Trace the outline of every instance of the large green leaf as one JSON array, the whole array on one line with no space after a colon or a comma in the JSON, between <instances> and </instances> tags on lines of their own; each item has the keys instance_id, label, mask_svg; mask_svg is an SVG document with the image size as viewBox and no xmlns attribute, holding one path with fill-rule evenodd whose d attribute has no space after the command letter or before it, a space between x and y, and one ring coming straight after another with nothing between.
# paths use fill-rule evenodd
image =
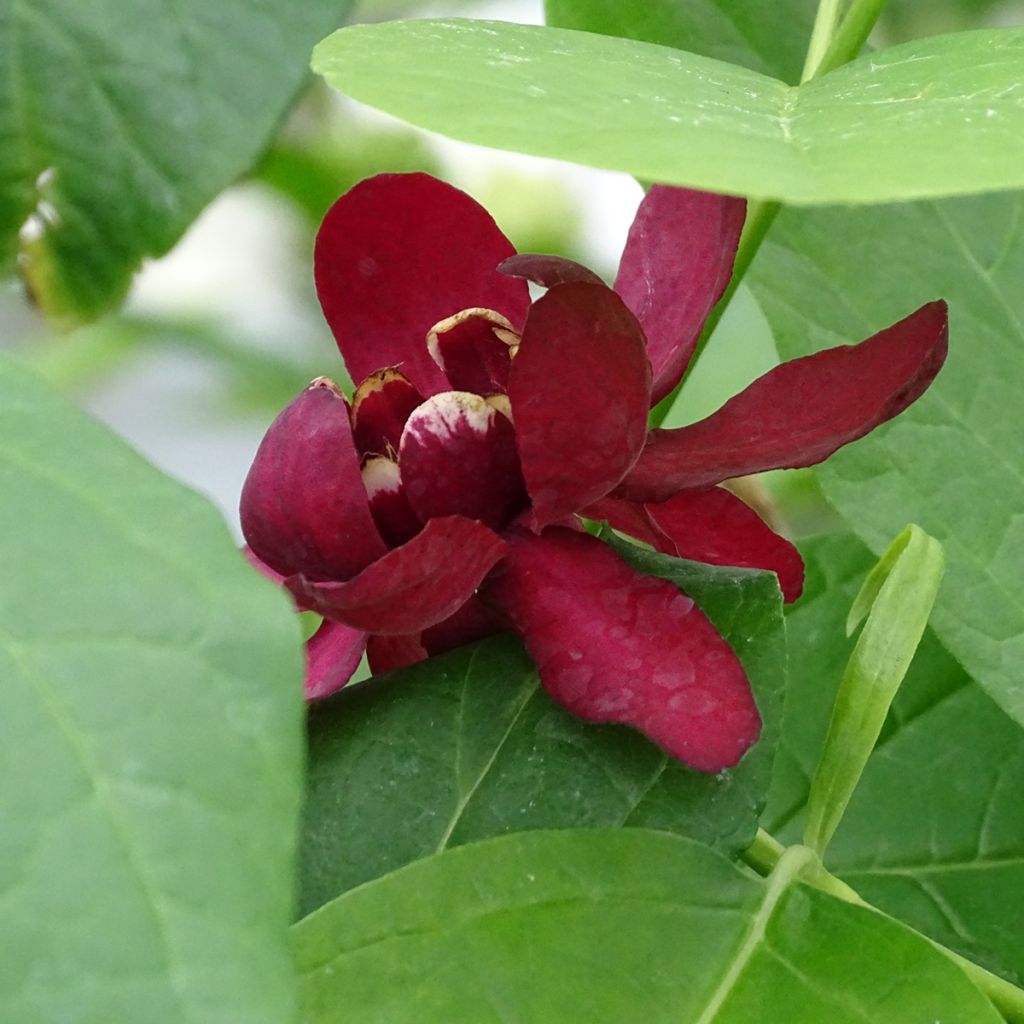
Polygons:
<instances>
[{"instance_id":1,"label":"large green leaf","mask_svg":"<svg viewBox=\"0 0 1024 1024\"><path fill-rule=\"evenodd\" d=\"M870 911L844 903L795 882L797 860L785 860L769 880L754 878L705 846L663 833L633 830L547 832L508 836L446 852L344 895L294 928L305 1024L327 1024L343 1018L367 1024L488 1024L502 1022L600 1022L604 1024L744 1024L767 1020L798 1024L918 1024L935 1021L999 1024L1001 1017L953 964L920 937Z\"/></svg>"},{"instance_id":2,"label":"large green leaf","mask_svg":"<svg viewBox=\"0 0 1024 1024\"><path fill-rule=\"evenodd\" d=\"M867 336L930 300L944 296L950 304L950 344L948 362L927 394L893 423L833 456L818 472L825 492L853 529L878 555L909 520L942 542L948 558L947 576L931 620L939 636L967 670L1011 715L1024 724L1024 445L1024 325L1024 197L1004 195L934 204L861 210L792 211L783 217L755 264L753 283L785 358Z\"/></svg>"},{"instance_id":3,"label":"large green leaf","mask_svg":"<svg viewBox=\"0 0 1024 1024\"><path fill-rule=\"evenodd\" d=\"M701 54L729 63L738 64L789 82L799 81L816 6L813 0L690 0L686 4L675 0L646 0L641 4L624 3L620 0L545 0L546 21L550 25L655 43Z\"/></svg>"},{"instance_id":4,"label":"large green leaf","mask_svg":"<svg viewBox=\"0 0 1024 1024\"><path fill-rule=\"evenodd\" d=\"M872 902L952 948L1019 983L1024 981L1024 738L1023 733L964 672L928 632L898 695L886 728L828 851L828 866ZM852 535L840 535L804 545L808 569L805 595L787 618L793 649L803 653L793 662L783 737L764 826L788 841L798 841L809 776L820 751L839 677L853 641L845 638L844 619L859 585L874 562L870 552Z\"/></svg>"},{"instance_id":5,"label":"large green leaf","mask_svg":"<svg viewBox=\"0 0 1024 1024\"><path fill-rule=\"evenodd\" d=\"M209 201L253 164L304 78L307 54L317 39L340 24L350 0L310 0L293 6L264 0L156 0L69 2L65 0L25 0L0 5L0 48L6 59L0 86L0 272L11 272L22 229L22 270L38 303L54 318L67 322L91 318L116 303L143 257L165 253Z\"/></svg>"},{"instance_id":6,"label":"large green leaf","mask_svg":"<svg viewBox=\"0 0 1024 1024\"><path fill-rule=\"evenodd\" d=\"M292 905L292 870L301 773L301 658L295 622L285 600L243 563L217 513L202 500L157 473L105 430L55 396L25 371L0 362L0 815L0 1019L21 1024L113 1024L287 1022L294 1000L286 938Z\"/></svg>"},{"instance_id":7,"label":"large green leaf","mask_svg":"<svg viewBox=\"0 0 1024 1024\"><path fill-rule=\"evenodd\" d=\"M644 179L798 203L869 202L983 191L1024 185L1024 30L994 30L932 38L876 53L798 87L722 61L642 42L558 29L493 22L420 20L344 28L314 50L313 67L338 89L415 124L471 142L624 171Z\"/></svg>"},{"instance_id":8,"label":"large green leaf","mask_svg":"<svg viewBox=\"0 0 1024 1024\"><path fill-rule=\"evenodd\" d=\"M753 837L768 784L780 724L786 653L780 599L774 575L746 570L718 569L640 552L642 570L681 581L738 652L751 679L766 724L761 740L736 769L711 776L687 770L630 728L584 724L558 707L540 687L532 664L515 639L503 636L359 685L318 706L311 718L309 776L301 857L300 907L307 913L347 889L440 850L505 832L556 827L649 827L678 832L735 852L746 847Z\"/></svg>"}]
</instances>

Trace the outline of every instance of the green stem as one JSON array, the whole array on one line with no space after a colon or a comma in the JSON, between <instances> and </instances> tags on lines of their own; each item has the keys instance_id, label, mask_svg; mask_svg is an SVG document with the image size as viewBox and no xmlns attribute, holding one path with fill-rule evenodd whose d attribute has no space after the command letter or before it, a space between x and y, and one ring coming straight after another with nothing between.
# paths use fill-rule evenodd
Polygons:
<instances>
[{"instance_id":1,"label":"green stem","mask_svg":"<svg viewBox=\"0 0 1024 1024\"><path fill-rule=\"evenodd\" d=\"M838 23L841 5L841 0L820 0L816 15L801 77L801 84L816 76L818 69L830 47Z\"/></svg>"},{"instance_id":2,"label":"green stem","mask_svg":"<svg viewBox=\"0 0 1024 1024\"><path fill-rule=\"evenodd\" d=\"M737 252L733 274L726 290L706 322L682 380L652 411L649 424L655 428L660 427L670 412L689 374L693 371L715 328L720 322L781 207L777 202L765 200L750 202L747 219ZM853 0L853 4L837 30L832 20L833 34L822 57L814 68L812 77L816 77L852 60L858 54L885 5L885 0ZM809 64L815 44L814 33L818 31L818 24L829 16L821 12L827 8L838 8L837 0L821 0L807 57Z\"/></svg>"},{"instance_id":3,"label":"green stem","mask_svg":"<svg viewBox=\"0 0 1024 1024\"><path fill-rule=\"evenodd\" d=\"M922 935L933 947L959 966L970 979L989 999L1009 1024L1024 1024L1024 990L1016 986L934 940ZM865 908L897 922L905 927L909 926L867 902L851 887L828 871L815 857L805 866L801 878L808 884L843 901ZM753 842L741 856L746 863L764 877L769 876L788 849L764 829L759 829Z\"/></svg>"},{"instance_id":4,"label":"green stem","mask_svg":"<svg viewBox=\"0 0 1024 1024\"><path fill-rule=\"evenodd\" d=\"M886 0L854 0L853 4L832 38L831 43L816 69L816 77L825 74L846 63L860 52L885 6Z\"/></svg>"}]
</instances>

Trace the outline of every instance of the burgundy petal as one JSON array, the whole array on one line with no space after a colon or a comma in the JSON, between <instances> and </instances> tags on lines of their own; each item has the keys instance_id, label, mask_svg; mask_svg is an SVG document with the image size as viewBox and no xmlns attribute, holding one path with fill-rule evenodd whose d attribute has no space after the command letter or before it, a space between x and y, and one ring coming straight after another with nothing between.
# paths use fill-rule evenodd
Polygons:
<instances>
[{"instance_id":1,"label":"burgundy petal","mask_svg":"<svg viewBox=\"0 0 1024 1024\"><path fill-rule=\"evenodd\" d=\"M384 366L397 366L425 396L448 389L448 383L427 352L425 338L431 326L461 309L481 305L498 311L520 326L530 302L526 283L500 274L494 268L515 251L488 213L468 195L426 174L382 174L361 182L338 200L326 215L315 244L315 281L320 302L353 379L359 380Z\"/></svg>"},{"instance_id":2,"label":"burgundy petal","mask_svg":"<svg viewBox=\"0 0 1024 1024\"><path fill-rule=\"evenodd\" d=\"M494 529L501 529L525 506L527 500L516 451L515 432L509 419L481 397L465 392L451 391L432 396L409 417L401 442L399 464L403 488L410 505L422 521L446 515L459 515L479 521Z\"/></svg>"},{"instance_id":3,"label":"burgundy petal","mask_svg":"<svg viewBox=\"0 0 1024 1024\"><path fill-rule=\"evenodd\" d=\"M745 203L742 199L663 185L653 185L641 203L630 230L614 287L637 316L646 335L654 379L652 401L657 402L670 392L681 379L708 316L723 293L732 274L734 259L745 216Z\"/></svg>"},{"instance_id":4,"label":"burgundy petal","mask_svg":"<svg viewBox=\"0 0 1024 1024\"><path fill-rule=\"evenodd\" d=\"M371 635L368 640L367 649L367 656L370 669L373 674L377 674L408 666L428 658L428 653L421 643L418 634L390 636Z\"/></svg>"},{"instance_id":5,"label":"burgundy petal","mask_svg":"<svg viewBox=\"0 0 1024 1024\"><path fill-rule=\"evenodd\" d=\"M704 488L730 478L770 469L810 466L823 460L841 446L859 438L905 409L926 390L945 360L948 334L946 304L940 301L926 305L908 317L858 345L838 347L788 362L764 375L706 419L676 430L654 430L640 459L617 493L634 501L664 501L680 490Z\"/></svg>"},{"instance_id":6,"label":"burgundy petal","mask_svg":"<svg viewBox=\"0 0 1024 1024\"><path fill-rule=\"evenodd\" d=\"M509 393L523 473L533 505L533 527L540 528L595 501L613 489L633 465L643 447L650 399L651 374L643 334L636 320L616 294L603 285L572 283L552 288L532 306L510 376Z\"/></svg>"},{"instance_id":7,"label":"burgundy petal","mask_svg":"<svg viewBox=\"0 0 1024 1024\"><path fill-rule=\"evenodd\" d=\"M519 253L503 261L498 267L499 271L505 274L526 279L546 288L551 288L560 284L579 282L603 285L604 283L598 275L580 263L560 256L544 254Z\"/></svg>"},{"instance_id":8,"label":"burgundy petal","mask_svg":"<svg viewBox=\"0 0 1024 1024\"><path fill-rule=\"evenodd\" d=\"M383 456L375 456L365 462L362 469L362 476L374 520L383 538L390 547L395 547L409 540L420 531L422 524L410 506L401 480L398 464L391 459Z\"/></svg>"},{"instance_id":9,"label":"burgundy petal","mask_svg":"<svg viewBox=\"0 0 1024 1024\"><path fill-rule=\"evenodd\" d=\"M776 572L785 601L792 602L799 597L803 587L804 569L802 558L794 546L769 528L755 511L726 489L718 487L703 491L682 492L664 503L646 505L646 511L669 540L671 548L658 548L679 557L712 564L765 569Z\"/></svg>"},{"instance_id":10,"label":"burgundy petal","mask_svg":"<svg viewBox=\"0 0 1024 1024\"><path fill-rule=\"evenodd\" d=\"M483 308L470 308L461 311L433 326L427 336L427 346L433 360L444 373L452 389L486 395L507 392L507 383L513 347L517 347L520 339L509 321L497 312Z\"/></svg>"},{"instance_id":11,"label":"burgundy petal","mask_svg":"<svg viewBox=\"0 0 1024 1024\"><path fill-rule=\"evenodd\" d=\"M417 633L449 617L473 594L485 575L502 556L506 546L503 540L482 524L457 515L430 521L415 538L390 552L347 582L316 583L301 576L290 577L285 584L305 606L328 618L374 634L397 635Z\"/></svg>"},{"instance_id":12,"label":"burgundy petal","mask_svg":"<svg viewBox=\"0 0 1024 1024\"><path fill-rule=\"evenodd\" d=\"M554 527L537 536L510 537L510 552L488 588L512 619L539 671L542 683L552 697L573 713L591 721L629 723L646 734L672 756L702 771L713 772L734 765L759 736L760 720L745 673L734 653L690 598L666 580L640 575L596 538Z\"/></svg>"},{"instance_id":13,"label":"burgundy petal","mask_svg":"<svg viewBox=\"0 0 1024 1024\"><path fill-rule=\"evenodd\" d=\"M306 644L306 667L305 696L307 700L321 699L341 688L347 683L358 666L366 646L367 637L363 631L353 629L342 624L325 620Z\"/></svg>"},{"instance_id":14,"label":"burgundy petal","mask_svg":"<svg viewBox=\"0 0 1024 1024\"><path fill-rule=\"evenodd\" d=\"M347 403L333 383L319 377L283 410L269 429L258 450L242 491L240 511L242 531L254 554L283 576L301 573L312 579L348 579L382 555L386 549L374 524L360 474L359 460L353 443Z\"/></svg>"},{"instance_id":15,"label":"burgundy petal","mask_svg":"<svg viewBox=\"0 0 1024 1024\"><path fill-rule=\"evenodd\" d=\"M373 454L382 456L397 452L404 425L410 414L424 399L417 389L395 368L391 367L373 373L359 384L353 397L352 417L353 431L356 446L361 455Z\"/></svg>"}]
</instances>

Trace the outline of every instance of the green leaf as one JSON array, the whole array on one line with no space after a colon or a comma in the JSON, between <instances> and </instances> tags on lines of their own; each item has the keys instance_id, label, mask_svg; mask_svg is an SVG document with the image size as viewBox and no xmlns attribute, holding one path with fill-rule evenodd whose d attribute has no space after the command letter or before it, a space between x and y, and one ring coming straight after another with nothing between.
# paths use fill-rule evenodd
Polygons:
<instances>
[{"instance_id":1,"label":"green leaf","mask_svg":"<svg viewBox=\"0 0 1024 1024\"><path fill-rule=\"evenodd\" d=\"M752 269L754 290L772 324L782 356L789 358L825 347L863 339L934 298L944 297L950 305L949 360L926 395L896 420L829 459L817 472L825 493L853 530L878 555L909 519L942 543L948 560L946 584L939 596L932 622L940 638L976 680L1018 721L1024 723L1024 508L1021 439L1024 435L1024 404L1020 399L1024 358L1024 198L1011 194L942 203L863 210L786 211Z\"/></svg>"},{"instance_id":2,"label":"green leaf","mask_svg":"<svg viewBox=\"0 0 1024 1024\"><path fill-rule=\"evenodd\" d=\"M847 664L838 689L829 728L810 788L804 843L822 855L846 809L880 733L891 704L923 635L943 575L944 559L941 546L921 530L911 524L893 542L878 563L871 569L853 602L846 626L849 635L864 618L868 620Z\"/></svg>"},{"instance_id":3,"label":"green leaf","mask_svg":"<svg viewBox=\"0 0 1024 1024\"><path fill-rule=\"evenodd\" d=\"M445 852L342 896L293 928L306 1024L328 1024L344 1017L365 1024L481 1024L502 1021L587 1021L668 1024L740 1024L768 1020L799 1024L920 1023L940 1020L1000 1024L1001 1017L958 969L920 937L868 910L846 904L796 882L800 856L784 859L769 880L754 878L705 846L662 833L631 830L546 832L509 836Z\"/></svg>"},{"instance_id":4,"label":"green leaf","mask_svg":"<svg viewBox=\"0 0 1024 1024\"><path fill-rule=\"evenodd\" d=\"M966 674L928 630L892 707L889 719L827 852L827 865L866 899L952 949L1019 984L1024 981L1024 791L1024 734ZM786 618L793 649L803 653L793 661L783 735L764 824L784 841L799 841L809 780L820 750L841 671L853 643L843 635L847 609L874 557L853 535L838 535L801 546L808 566L805 595Z\"/></svg>"},{"instance_id":5,"label":"green leaf","mask_svg":"<svg viewBox=\"0 0 1024 1024\"><path fill-rule=\"evenodd\" d=\"M646 827L678 832L738 853L752 841L769 779L780 722L785 656L781 601L774 575L697 565L639 552L641 570L681 581L737 651L752 681L765 724L762 739L735 769L712 776L689 771L630 728L585 724L556 705L540 687L533 666L516 639L501 636L348 689L314 709L310 724L310 761L300 873L300 907L307 913L347 889L441 850L505 832L558 827Z\"/></svg>"},{"instance_id":6,"label":"green leaf","mask_svg":"<svg viewBox=\"0 0 1024 1024\"><path fill-rule=\"evenodd\" d=\"M143 257L164 254L211 199L253 165L305 76L305 58L315 41L342 21L349 0L311 0L295 6L243 0L198 0L68 3L63 0L26 0L0 5L0 47L6 58L0 85L0 273L11 273L20 247L20 267L37 302L53 319L67 324L93 318L118 302Z\"/></svg>"},{"instance_id":7,"label":"green leaf","mask_svg":"<svg viewBox=\"0 0 1024 1024\"><path fill-rule=\"evenodd\" d=\"M550 25L654 43L709 56L728 63L738 64L789 82L799 81L815 8L814 0L695 0L682 4L677 0L647 0L642 4L625 4L618 0L545 0L546 21Z\"/></svg>"},{"instance_id":8,"label":"green leaf","mask_svg":"<svg viewBox=\"0 0 1024 1024\"><path fill-rule=\"evenodd\" d=\"M418 125L470 142L623 171L644 179L795 203L868 202L978 192L1024 185L1023 30L992 30L916 41L868 56L799 87L720 61L642 42L557 29L494 22L419 20L349 27L325 39L314 51L312 67L330 83L355 98Z\"/></svg>"},{"instance_id":9,"label":"green leaf","mask_svg":"<svg viewBox=\"0 0 1024 1024\"><path fill-rule=\"evenodd\" d=\"M0 1019L25 1024L72 1020L81 1024L202 1022L282 1024L290 1019L294 995L287 940L302 755L301 657L295 620L284 598L243 563L218 515L206 502L157 473L98 425L48 391L25 370L0 361L0 761L2 928L0 932Z\"/></svg>"}]
</instances>

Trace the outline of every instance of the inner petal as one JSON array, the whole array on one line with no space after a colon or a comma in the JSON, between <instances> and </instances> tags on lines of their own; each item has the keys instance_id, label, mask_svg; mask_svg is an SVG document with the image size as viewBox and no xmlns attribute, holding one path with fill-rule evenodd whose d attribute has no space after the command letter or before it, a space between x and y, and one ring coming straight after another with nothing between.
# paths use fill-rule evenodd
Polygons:
<instances>
[{"instance_id":1,"label":"inner petal","mask_svg":"<svg viewBox=\"0 0 1024 1024\"><path fill-rule=\"evenodd\" d=\"M357 448L362 455L388 455L397 452L405 423L412 411L423 402L423 397L396 367L390 367L375 372L361 382L354 394L352 410L353 434Z\"/></svg>"},{"instance_id":2,"label":"inner petal","mask_svg":"<svg viewBox=\"0 0 1024 1024\"><path fill-rule=\"evenodd\" d=\"M371 456L363 465L361 473L373 518L382 538L393 549L409 540L419 532L421 524L408 502L402 483L398 465L393 459L383 456Z\"/></svg>"},{"instance_id":3,"label":"inner petal","mask_svg":"<svg viewBox=\"0 0 1024 1024\"><path fill-rule=\"evenodd\" d=\"M506 393L511 358L519 342L519 336L505 317L490 309L475 307L463 310L435 324L427 334L427 346L432 359L445 374L453 389L481 394Z\"/></svg>"},{"instance_id":4,"label":"inner petal","mask_svg":"<svg viewBox=\"0 0 1024 1024\"><path fill-rule=\"evenodd\" d=\"M421 521L455 514L478 520L493 529L500 529L526 507L527 497L515 445L514 427L505 415L478 395L460 391L450 391L433 396L416 409L408 419L401 440L399 464L403 488L410 505Z\"/></svg>"}]
</instances>

